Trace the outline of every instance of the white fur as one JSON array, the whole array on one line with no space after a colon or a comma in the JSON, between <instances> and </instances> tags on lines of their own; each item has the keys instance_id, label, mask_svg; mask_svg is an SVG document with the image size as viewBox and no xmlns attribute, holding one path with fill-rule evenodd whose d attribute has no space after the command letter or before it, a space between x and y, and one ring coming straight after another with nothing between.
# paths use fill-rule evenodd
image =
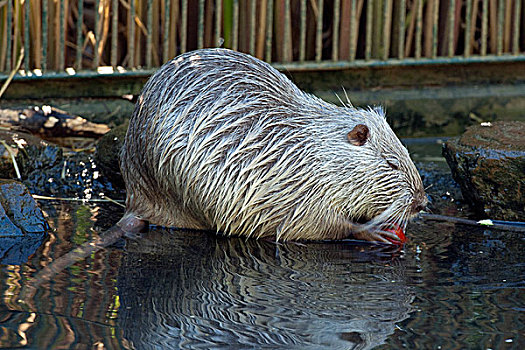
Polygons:
<instances>
[{"instance_id":1,"label":"white fur","mask_svg":"<svg viewBox=\"0 0 525 350\"><path fill-rule=\"evenodd\" d=\"M223 49L207 49L185 54L161 67L146 84L132 117L122 154L121 166L128 189L127 210L140 217L161 225L211 229L230 235L253 237L275 236L279 240L304 239L335 239L347 236L357 220L368 220L367 228L380 229L393 223L404 227L413 213L411 206L414 201L423 201L421 179L406 150L390 128L381 109L356 109L349 103L343 107L332 105L300 90L283 75L267 64L247 55ZM367 124L371 138L362 146L353 146L346 137L356 124ZM389 165L388 160L400 168L396 170Z\"/></svg>"}]
</instances>

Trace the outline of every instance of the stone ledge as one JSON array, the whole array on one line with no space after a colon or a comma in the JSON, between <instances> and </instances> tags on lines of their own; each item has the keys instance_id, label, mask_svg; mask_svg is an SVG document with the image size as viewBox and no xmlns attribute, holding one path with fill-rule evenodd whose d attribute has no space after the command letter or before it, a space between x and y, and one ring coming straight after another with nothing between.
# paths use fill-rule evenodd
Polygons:
<instances>
[{"instance_id":1,"label":"stone ledge","mask_svg":"<svg viewBox=\"0 0 525 350\"><path fill-rule=\"evenodd\" d=\"M444 145L443 154L451 168L454 179L461 187L463 195L479 216L494 219L525 221L525 122L517 121L508 121L470 127L461 137L448 140Z\"/></svg>"}]
</instances>

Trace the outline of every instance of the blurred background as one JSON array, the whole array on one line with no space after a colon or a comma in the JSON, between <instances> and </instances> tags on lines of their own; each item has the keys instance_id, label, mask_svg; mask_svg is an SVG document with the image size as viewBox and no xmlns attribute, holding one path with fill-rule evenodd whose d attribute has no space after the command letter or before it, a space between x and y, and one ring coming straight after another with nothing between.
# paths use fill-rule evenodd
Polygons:
<instances>
[{"instance_id":1,"label":"blurred background","mask_svg":"<svg viewBox=\"0 0 525 350\"><path fill-rule=\"evenodd\" d=\"M2 0L0 4L0 80L5 82L11 72L16 72L2 99L3 106L17 106L45 102L104 123L117 124L131 112L132 106L121 101L121 96L138 94L143 84L152 71L178 54L204 47L224 47L248 53L272 64L289 75L303 89L338 104L335 94L344 95L345 88L354 104L381 104L386 106L394 128L403 136L456 135L473 121L522 118L525 72L525 7L520 0L198 0Z\"/></svg>"}]
</instances>

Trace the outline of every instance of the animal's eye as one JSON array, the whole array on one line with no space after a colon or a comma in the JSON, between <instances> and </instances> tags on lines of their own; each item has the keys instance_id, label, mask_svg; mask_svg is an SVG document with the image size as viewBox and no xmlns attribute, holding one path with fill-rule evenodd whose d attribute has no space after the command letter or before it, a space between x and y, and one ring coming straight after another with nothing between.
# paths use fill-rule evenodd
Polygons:
<instances>
[{"instance_id":1,"label":"animal's eye","mask_svg":"<svg viewBox=\"0 0 525 350\"><path fill-rule=\"evenodd\" d=\"M399 170L399 168L400 164L398 160L394 158L387 158L386 160L388 165L393 169L395 170Z\"/></svg>"}]
</instances>

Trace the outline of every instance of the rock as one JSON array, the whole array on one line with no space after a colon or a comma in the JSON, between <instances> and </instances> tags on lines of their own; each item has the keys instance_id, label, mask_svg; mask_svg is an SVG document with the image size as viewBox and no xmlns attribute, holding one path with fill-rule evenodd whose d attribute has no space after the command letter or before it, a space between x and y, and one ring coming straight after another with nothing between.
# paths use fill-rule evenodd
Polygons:
<instances>
[{"instance_id":1,"label":"rock","mask_svg":"<svg viewBox=\"0 0 525 350\"><path fill-rule=\"evenodd\" d=\"M459 183L464 197L480 217L487 217L491 219L516 220L525 221L525 122L515 121L504 121L470 127L461 137L448 140L443 146L443 155L446 159L451 169L455 181Z\"/></svg>"},{"instance_id":2,"label":"rock","mask_svg":"<svg viewBox=\"0 0 525 350\"><path fill-rule=\"evenodd\" d=\"M57 197L62 197L79 198L88 200L96 198L100 198L104 195L114 198L122 198L120 191L115 191L113 186L106 177L102 176L93 158L93 155L82 152L73 152L66 155L62 155L62 149L55 150L47 149L44 152L32 154L30 149L26 157L19 162L22 164L22 177L24 182L28 187L32 193L40 194Z\"/></svg>"},{"instance_id":3,"label":"rock","mask_svg":"<svg viewBox=\"0 0 525 350\"><path fill-rule=\"evenodd\" d=\"M48 143L44 143L44 147L37 145L28 145L23 147L23 151L18 153L16 160L20 169L23 179L30 177L30 175L36 171L41 173L47 169L61 165L63 161L63 150L59 146Z\"/></svg>"},{"instance_id":4,"label":"rock","mask_svg":"<svg viewBox=\"0 0 525 350\"><path fill-rule=\"evenodd\" d=\"M26 152L26 149L33 148L42 151L49 147L52 147L51 144L33 135L22 132L0 130L0 178L15 178L16 176L15 168L12 160L11 153L15 158L19 158L20 154ZM10 146L10 152L6 149L4 144L1 141Z\"/></svg>"},{"instance_id":5,"label":"rock","mask_svg":"<svg viewBox=\"0 0 525 350\"><path fill-rule=\"evenodd\" d=\"M0 230L0 236L17 236L29 233L40 233L48 230L48 225L39 207L25 186L17 181L0 179L0 204L4 215L0 220L1 221L9 220L11 223L8 227L16 226L16 230L12 231L4 230L4 226Z\"/></svg>"},{"instance_id":6,"label":"rock","mask_svg":"<svg viewBox=\"0 0 525 350\"><path fill-rule=\"evenodd\" d=\"M62 148L31 135L8 131L0 131L0 141L5 141L15 158L22 180L32 193L61 197L69 197L87 199L98 198L103 195L115 198L123 198L122 191L117 191L107 178L103 177L93 159L93 155L85 152L69 152L65 154ZM0 143L0 178L16 178L15 168L10 154L2 143Z\"/></svg>"},{"instance_id":7,"label":"rock","mask_svg":"<svg viewBox=\"0 0 525 350\"><path fill-rule=\"evenodd\" d=\"M95 160L101 171L111 182L116 187L122 189L125 187L119 165L120 153L124 140L127 131L128 123L124 124L114 128L98 140L96 149Z\"/></svg>"},{"instance_id":8,"label":"rock","mask_svg":"<svg viewBox=\"0 0 525 350\"><path fill-rule=\"evenodd\" d=\"M28 257L41 245L46 236L49 226L37 204L29 193L26 187L21 183L11 180L0 180L0 263L5 264L21 264L27 262Z\"/></svg>"}]
</instances>

